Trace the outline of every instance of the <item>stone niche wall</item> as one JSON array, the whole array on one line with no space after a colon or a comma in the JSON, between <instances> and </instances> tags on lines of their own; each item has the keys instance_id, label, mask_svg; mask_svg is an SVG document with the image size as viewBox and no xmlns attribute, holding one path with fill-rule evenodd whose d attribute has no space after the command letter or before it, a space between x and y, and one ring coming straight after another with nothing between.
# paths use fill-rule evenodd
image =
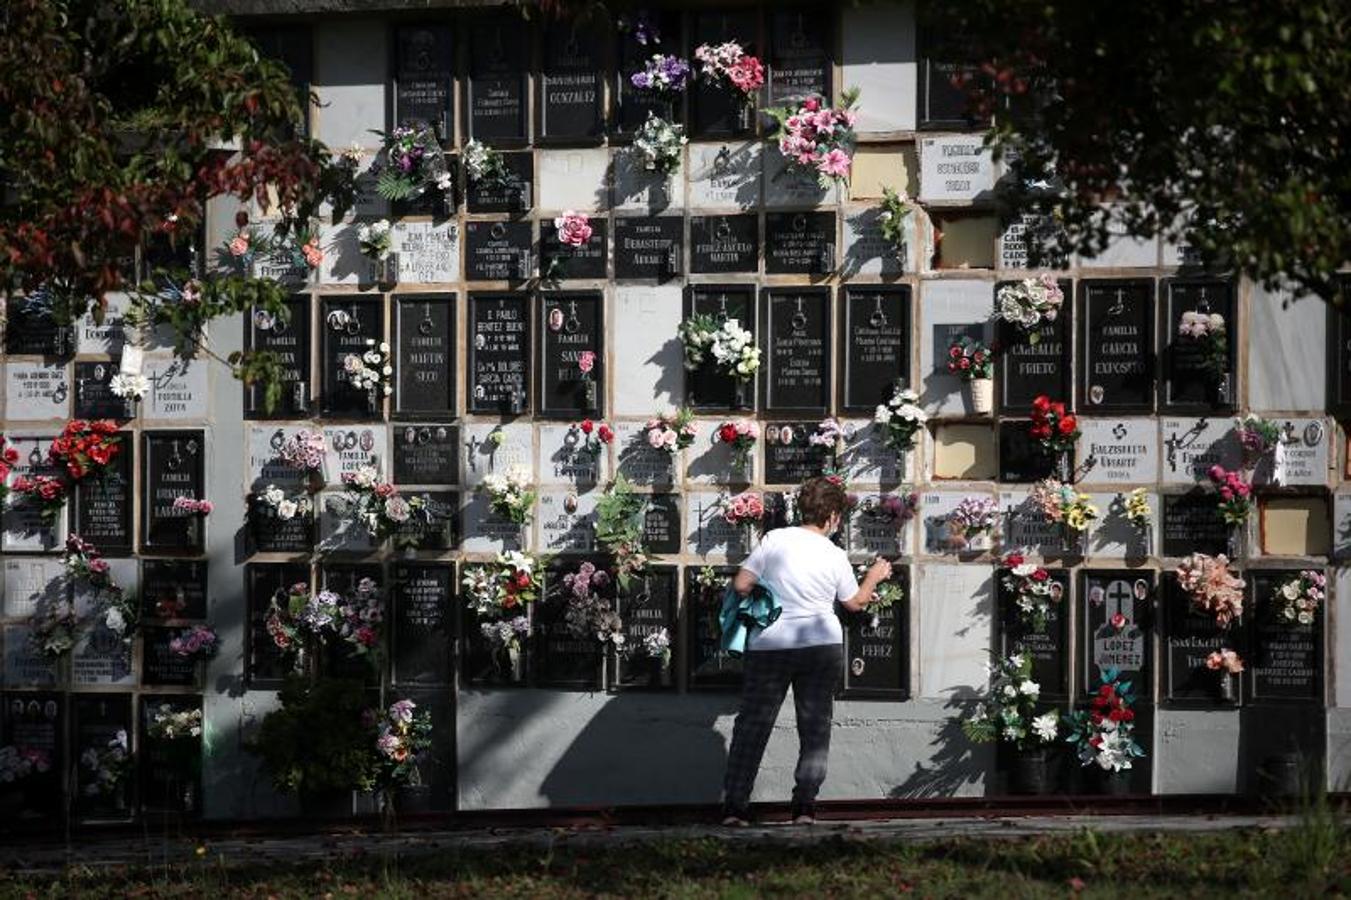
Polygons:
<instances>
[{"instance_id":1,"label":"stone niche wall","mask_svg":"<svg viewBox=\"0 0 1351 900\"><path fill-rule=\"evenodd\" d=\"M4 361L4 432L27 470L69 417L114 416L123 424L127 467L101 493L81 492L52 529L17 510L6 513L3 540L3 741L44 745L66 762L125 727L143 763L121 803L77 806L81 819L124 818L163 799L143 721L163 698L206 711L198 813L236 818L289 812L242 747L272 706L280 672L260 622L272 591L299 578L339 586L370 573L385 593L384 660L370 687L434 709L438 747L420 803L440 809L716 801L740 678L738 663L717 653L700 568L731 572L757 538L721 522L720 503L741 489L781 496L825 463L806 438L829 415L852 432L841 465L861 498L914 491L918 514L898 530L857 513L840 541L860 563L880 552L896 559L906 601L877 627L850 621L827 798L978 795L1003 789L996 754L964 742L956 723L986 686L985 661L1020 638L997 588L997 555L1019 547L1054 570L1064 599L1049 635L1034 644L1044 696L1066 707L1082 698L1107 660L1139 671L1146 758L1135 774L1139 791L1246 791L1262 759L1294 746L1344 776L1351 692L1334 666L1350 511L1337 413L1348 403L1348 343L1324 306L1190 267L1186 248L1123 238L1099 258L1064 261L1065 313L1035 346L998 332L989 318L998 284L1025 276L1035 221L1000 228L989 198L1001 174L945 85L954 65L927 57L907 6L673 12L662 19L663 49L685 55L699 42L739 38L767 61L767 101L860 85L859 148L849 187L824 190L788 175L775 145L715 92L700 87L676 108L691 137L676 174L656 179L632 165L627 135L643 111L622 78L644 54L609 29L544 25L477 11L383 18L335 13L321 22L258 26L259 40L316 93L307 129L334 147L379 148L373 132L412 116L437 123L452 153L477 136L507 153L512 187L485 191L459 179L453 207L392 208L367 185L354 213L318 226L325 259L317 272L272 271L295 288L288 329L260 331L252 321L219 322L209 337L218 354L252 344L283 351L289 375L280 410L270 416L218 366L149 348L150 394L133 409L119 408L105 388L123 348L118 297L105 322L49 334L11 305ZM669 674L560 637L542 603L520 686L494 684L457 591L463 566L513 547L552 556L551 579L597 553L591 525L598 496L619 472L650 494L651 573L619 604L633 638L666 626L674 646ZM334 530L333 515L279 529L249 518L250 495L285 475L274 463L277 445L302 424L324 428L331 495L343 471L371 461L434 508L440 528L408 553ZM130 646L91 631L60 665L34 655L27 642L31 612L60 588L63 535L75 529L104 548L121 583L144 600L148 626ZM1257 617L1232 634L1252 663L1236 702L1222 703L1187 654L1215 639L1176 609L1169 571L1194 549L1238 551ZM1025 514L1030 483L1047 473L1026 438L1029 402L1045 392L1081 414L1080 483L1104 514L1075 549ZM1259 474L1259 511L1233 543L1198 490L1211 463L1238 464L1232 418L1251 411L1283 424L1287 466L1279 486ZM684 371L676 327L692 311L734 315L757 335L766 370L741 396L705 373ZM1325 570L1336 590L1306 642L1277 646L1259 620L1275 578L1303 567ZM1004 340L993 415L978 415L943 363L948 341L958 334ZM1231 349L1222 390L1204 383L1174 340L1179 313L1205 304L1228 319ZM871 424L872 407L901 383L915 388L932 419L913 453L888 452ZM342 387L341 357L368 337L392 345L395 392L374 408ZM539 491L531 525L521 531L491 515L477 487L517 463L529 467ZM169 461L217 508L198 530L184 534L160 521ZM1002 521L990 542L954 549L942 521L969 496L995 499ZM642 444L644 421L685 403L697 408L698 439L672 458ZM209 620L223 639L214 661L184 670L163 652L168 627ZM790 704L772 739L756 798L787 797L796 748ZM882 241L878 206L885 184L920 200L900 249ZM360 224L391 218L395 263L379 282L356 248ZM710 436L728 418L756 418L765 434L744 470ZM552 219L569 208L590 214L596 235L583 253L559 247ZM618 439L595 459L576 453L576 424L586 417L612 424ZM1133 531L1119 514L1125 493L1143 487L1155 517L1151 530ZM213 264L239 210L217 203L204 243ZM599 354L592 387L575 384L577 351ZM1115 610L1132 619L1128 639L1106 633ZM168 596L185 604L169 621L154 604Z\"/></svg>"}]
</instances>

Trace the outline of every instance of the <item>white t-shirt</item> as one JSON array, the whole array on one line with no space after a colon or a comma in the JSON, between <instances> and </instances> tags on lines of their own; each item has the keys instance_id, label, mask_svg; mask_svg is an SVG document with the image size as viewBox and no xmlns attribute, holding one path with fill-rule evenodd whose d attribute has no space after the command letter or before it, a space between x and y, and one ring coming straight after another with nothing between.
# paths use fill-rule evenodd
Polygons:
<instances>
[{"instance_id":1,"label":"white t-shirt","mask_svg":"<svg viewBox=\"0 0 1351 900\"><path fill-rule=\"evenodd\" d=\"M835 600L848 600L858 591L858 585L846 553L824 536L801 526L771 530L741 566L757 576L759 582L773 592L782 608L781 616L766 629L752 633L749 643L750 650L789 649L843 643L842 628L834 610Z\"/></svg>"}]
</instances>

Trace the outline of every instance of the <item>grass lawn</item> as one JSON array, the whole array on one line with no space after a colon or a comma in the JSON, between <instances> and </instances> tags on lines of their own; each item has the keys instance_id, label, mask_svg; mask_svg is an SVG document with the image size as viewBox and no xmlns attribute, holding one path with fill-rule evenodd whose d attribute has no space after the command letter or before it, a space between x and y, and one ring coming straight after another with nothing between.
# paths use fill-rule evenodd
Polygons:
<instances>
[{"instance_id":1,"label":"grass lawn","mask_svg":"<svg viewBox=\"0 0 1351 900\"><path fill-rule=\"evenodd\" d=\"M1213 834L1102 834L1093 832L1008 840L963 839L927 844L863 842L834 836L806 846L754 845L705 839L597 849L503 849L402 858L303 864L289 869L249 867L246 860L220 861L207 849L197 864L175 870L70 870L60 877L0 879L0 895L8 897L160 897L356 898L493 897L550 898L600 896L745 898L750 897L1001 897L1301 897L1344 896L1351 892L1351 834L1334 818L1282 831L1235 831Z\"/></svg>"}]
</instances>

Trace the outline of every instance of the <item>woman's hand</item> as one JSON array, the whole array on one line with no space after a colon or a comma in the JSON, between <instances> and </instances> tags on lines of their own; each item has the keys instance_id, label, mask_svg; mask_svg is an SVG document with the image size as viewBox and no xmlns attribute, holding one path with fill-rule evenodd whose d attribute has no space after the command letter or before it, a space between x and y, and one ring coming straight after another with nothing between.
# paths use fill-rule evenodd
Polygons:
<instances>
[{"instance_id":1,"label":"woman's hand","mask_svg":"<svg viewBox=\"0 0 1351 900\"><path fill-rule=\"evenodd\" d=\"M866 580L869 581L874 589L880 583L889 579L892 574L892 566L890 562L884 558L878 557L869 568L865 576Z\"/></svg>"},{"instance_id":2,"label":"woman's hand","mask_svg":"<svg viewBox=\"0 0 1351 900\"><path fill-rule=\"evenodd\" d=\"M842 606L851 612L857 612L863 609L875 599L875 592L878 585L892 576L892 566L890 562L879 556L869 567L865 574L857 592L853 597L846 601L842 601Z\"/></svg>"}]
</instances>

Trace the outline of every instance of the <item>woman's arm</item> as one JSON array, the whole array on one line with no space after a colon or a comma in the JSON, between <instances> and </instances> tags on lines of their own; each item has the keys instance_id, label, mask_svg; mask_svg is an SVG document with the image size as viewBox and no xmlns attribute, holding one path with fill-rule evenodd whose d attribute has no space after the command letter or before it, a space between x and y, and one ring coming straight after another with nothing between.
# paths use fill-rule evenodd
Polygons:
<instances>
[{"instance_id":1,"label":"woman's arm","mask_svg":"<svg viewBox=\"0 0 1351 900\"><path fill-rule=\"evenodd\" d=\"M740 568L734 578L733 583L733 587L736 592L743 596L748 595L758 581L758 576L753 572L745 568Z\"/></svg>"},{"instance_id":2,"label":"woman's arm","mask_svg":"<svg viewBox=\"0 0 1351 900\"><path fill-rule=\"evenodd\" d=\"M841 605L850 612L858 612L865 608L871 601L878 585L892 576L892 569L891 564L883 558L878 558L869 568L855 595L847 600L841 601Z\"/></svg>"}]
</instances>

